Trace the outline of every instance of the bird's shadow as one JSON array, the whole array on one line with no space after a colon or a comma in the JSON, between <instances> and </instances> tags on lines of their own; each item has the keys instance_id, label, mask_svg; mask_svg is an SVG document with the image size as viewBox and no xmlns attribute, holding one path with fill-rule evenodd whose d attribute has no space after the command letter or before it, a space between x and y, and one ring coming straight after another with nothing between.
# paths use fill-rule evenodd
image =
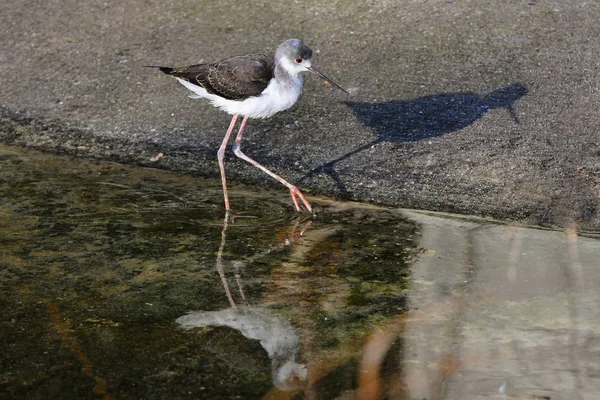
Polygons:
<instances>
[{"instance_id":1,"label":"bird's shadow","mask_svg":"<svg viewBox=\"0 0 600 400\"><path fill-rule=\"evenodd\" d=\"M349 195L335 168L336 164L381 142L413 142L454 132L466 127L484 116L489 110L497 108L505 108L517 124L519 121L514 111L513 104L528 92L527 87L521 83L514 83L482 95L471 92L441 93L408 100L396 100L381 102L345 102L362 125L373 129L376 136L374 140L323 164L310 171L304 178L308 178L314 175L325 173L331 177L338 187L341 197Z\"/></svg>"}]
</instances>

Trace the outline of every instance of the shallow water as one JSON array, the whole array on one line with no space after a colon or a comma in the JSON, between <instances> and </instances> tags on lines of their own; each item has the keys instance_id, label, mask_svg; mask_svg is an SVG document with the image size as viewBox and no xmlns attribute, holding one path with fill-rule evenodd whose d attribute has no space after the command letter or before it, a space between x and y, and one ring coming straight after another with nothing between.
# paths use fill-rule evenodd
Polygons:
<instances>
[{"instance_id":1,"label":"shallow water","mask_svg":"<svg viewBox=\"0 0 600 400\"><path fill-rule=\"evenodd\" d=\"M287 192L231 187L232 209L244 212L232 222L224 219L220 183L158 170L31 153L0 146L0 300L3 311L1 321L0 394L6 399L351 399L477 399L481 398L542 399L592 399L600 390L600 282L599 241L570 232L554 232L505 226L497 222L427 214L315 199L317 217L294 214Z\"/></svg>"}]
</instances>

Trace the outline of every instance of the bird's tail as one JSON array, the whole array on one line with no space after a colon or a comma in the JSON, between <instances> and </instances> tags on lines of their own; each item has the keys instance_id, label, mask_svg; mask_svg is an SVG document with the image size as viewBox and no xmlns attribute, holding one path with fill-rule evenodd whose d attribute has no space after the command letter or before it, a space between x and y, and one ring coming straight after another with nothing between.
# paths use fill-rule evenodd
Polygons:
<instances>
[{"instance_id":1,"label":"bird's tail","mask_svg":"<svg viewBox=\"0 0 600 400\"><path fill-rule=\"evenodd\" d=\"M174 70L175 69L170 67L156 66L151 65L147 65L142 67L153 68L157 68L161 71L166 74L171 75Z\"/></svg>"}]
</instances>

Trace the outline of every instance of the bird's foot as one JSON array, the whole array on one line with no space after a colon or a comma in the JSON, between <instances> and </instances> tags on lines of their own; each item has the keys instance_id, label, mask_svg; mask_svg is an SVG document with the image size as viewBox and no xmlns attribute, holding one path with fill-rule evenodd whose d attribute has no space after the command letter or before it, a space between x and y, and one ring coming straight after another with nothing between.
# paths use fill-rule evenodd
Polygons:
<instances>
[{"instance_id":1,"label":"bird's foot","mask_svg":"<svg viewBox=\"0 0 600 400\"><path fill-rule=\"evenodd\" d=\"M300 207L296 197L300 198L304 206L308 212L313 213L312 208L310 204L302 193L296 186L291 186L290 191L291 197L294 204L294 206L297 212L301 212L301 207Z\"/></svg>"},{"instance_id":2,"label":"bird's foot","mask_svg":"<svg viewBox=\"0 0 600 400\"><path fill-rule=\"evenodd\" d=\"M311 220L310 220L304 224L300 230L298 231L301 219L297 219L292 227L292 230L285 243L286 245L290 245L296 242L301 238L311 225L313 221ZM303 220L306 221L306 219Z\"/></svg>"}]
</instances>

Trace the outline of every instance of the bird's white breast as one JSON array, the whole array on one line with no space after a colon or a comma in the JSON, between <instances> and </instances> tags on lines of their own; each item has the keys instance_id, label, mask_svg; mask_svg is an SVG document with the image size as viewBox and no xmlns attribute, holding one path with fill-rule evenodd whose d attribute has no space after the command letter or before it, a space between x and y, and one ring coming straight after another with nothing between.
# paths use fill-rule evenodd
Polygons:
<instances>
[{"instance_id":1,"label":"bird's white breast","mask_svg":"<svg viewBox=\"0 0 600 400\"><path fill-rule=\"evenodd\" d=\"M180 83L197 95L189 96L193 98L205 98L210 100L213 105L223 110L232 115L239 115L252 118L267 118L279 112L291 108L300 96L302 85L302 77L298 74L296 77L285 80L280 80L272 79L266 89L258 96L248 98L244 100L229 100L207 92L204 88L193 84L185 80L177 78Z\"/></svg>"}]
</instances>

